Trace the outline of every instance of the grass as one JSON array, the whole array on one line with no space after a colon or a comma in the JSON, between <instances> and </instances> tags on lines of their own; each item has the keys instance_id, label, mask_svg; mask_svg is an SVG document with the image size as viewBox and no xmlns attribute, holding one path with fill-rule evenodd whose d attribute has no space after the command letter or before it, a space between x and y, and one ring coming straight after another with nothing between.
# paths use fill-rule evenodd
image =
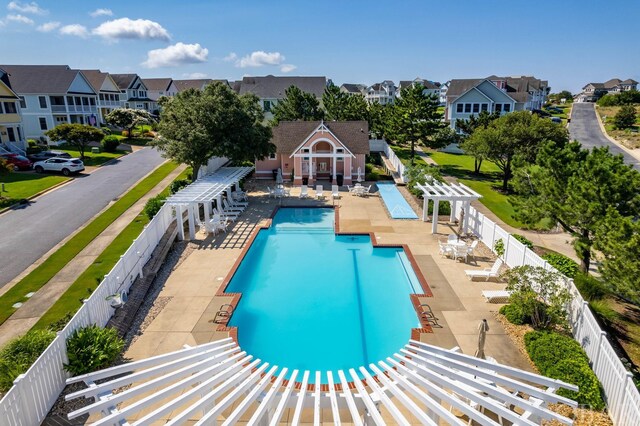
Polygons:
<instances>
[{"instance_id":1,"label":"grass","mask_svg":"<svg viewBox=\"0 0 640 426\"><path fill-rule=\"evenodd\" d=\"M4 323L17 309L11 306L18 302L24 302L26 293L37 291L43 286L96 237L137 201L177 167L177 163L167 162L158 167L155 171L132 188L110 207L94 219L43 262L3 295L0 298L0 324Z\"/></svg>"},{"instance_id":2,"label":"grass","mask_svg":"<svg viewBox=\"0 0 640 426\"><path fill-rule=\"evenodd\" d=\"M11 206L19 201L33 196L36 194L62 182L69 180L69 178L63 176L49 175L43 175L31 173L19 172L14 172L0 176L0 183L5 183L5 192L0 193L0 209Z\"/></svg>"},{"instance_id":3,"label":"grass","mask_svg":"<svg viewBox=\"0 0 640 426\"><path fill-rule=\"evenodd\" d=\"M119 139L121 144L125 144L139 146L146 146L149 142L153 140L154 139L148 138L137 138L135 137L127 139L125 136L119 135L114 135Z\"/></svg>"},{"instance_id":4,"label":"grass","mask_svg":"<svg viewBox=\"0 0 640 426\"><path fill-rule=\"evenodd\" d=\"M126 153L123 151L117 151L114 153L104 152L96 153L92 153L90 146L85 152L83 162L85 166L99 166L103 164L108 161L118 158L124 155ZM68 153L74 157L79 157L79 152L78 148L69 145L65 145L55 149Z\"/></svg>"},{"instance_id":5,"label":"grass","mask_svg":"<svg viewBox=\"0 0 640 426\"><path fill-rule=\"evenodd\" d=\"M129 247L134 239L138 237L149 220L143 210L136 217L112 242L74 282L56 302L40 319L34 326L34 329L43 329L65 317L69 313L74 313L80 308L83 299L87 298L98 285L101 280L114 266ZM187 167L175 180L184 179L191 173L191 169ZM169 185L160 194L169 195Z\"/></svg>"},{"instance_id":6,"label":"grass","mask_svg":"<svg viewBox=\"0 0 640 426\"><path fill-rule=\"evenodd\" d=\"M632 129L620 130L615 129L611 123L613 118L621 107L619 106L611 106L609 107L597 106L596 111L600 116L605 126L606 131L610 137L612 137L627 147L633 149L640 148L640 111L636 105L636 109L638 113L636 117L636 124Z\"/></svg>"}]
</instances>

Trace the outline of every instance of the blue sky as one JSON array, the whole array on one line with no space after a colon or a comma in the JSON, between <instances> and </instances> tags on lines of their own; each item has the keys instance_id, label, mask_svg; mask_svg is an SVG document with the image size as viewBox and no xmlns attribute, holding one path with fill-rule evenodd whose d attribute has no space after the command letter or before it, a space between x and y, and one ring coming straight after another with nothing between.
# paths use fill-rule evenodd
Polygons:
<instances>
[{"instance_id":1,"label":"blue sky","mask_svg":"<svg viewBox=\"0 0 640 426\"><path fill-rule=\"evenodd\" d=\"M144 77L201 77L238 79L245 75L325 75L337 83L371 83L388 79L396 81L419 77L438 81L499 75L532 75L549 81L553 91L568 89L575 92L589 81L604 81L612 77L640 79L640 27L637 23L640 5L637 0L539 0L534 2L514 0L413 1L393 2L367 1L262 1L252 0L114 1L91 2L71 0L57 1L0 1L0 64L67 64L75 68L98 68L110 72L136 72Z\"/></svg>"}]
</instances>

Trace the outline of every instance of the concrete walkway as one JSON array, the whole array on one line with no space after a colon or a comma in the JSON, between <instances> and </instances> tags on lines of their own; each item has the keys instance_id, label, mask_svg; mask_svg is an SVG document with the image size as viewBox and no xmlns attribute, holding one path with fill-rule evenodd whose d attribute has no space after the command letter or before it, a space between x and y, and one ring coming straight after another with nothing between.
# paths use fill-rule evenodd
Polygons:
<instances>
[{"instance_id":1,"label":"concrete walkway","mask_svg":"<svg viewBox=\"0 0 640 426\"><path fill-rule=\"evenodd\" d=\"M73 259L66 265L48 282L29 299L6 321L0 327L0 347L10 340L27 332L73 283L95 260L121 232L142 211L147 200L158 194L168 186L187 166L182 165L174 170L112 223L92 241ZM52 250L49 254L56 251Z\"/></svg>"}]
</instances>

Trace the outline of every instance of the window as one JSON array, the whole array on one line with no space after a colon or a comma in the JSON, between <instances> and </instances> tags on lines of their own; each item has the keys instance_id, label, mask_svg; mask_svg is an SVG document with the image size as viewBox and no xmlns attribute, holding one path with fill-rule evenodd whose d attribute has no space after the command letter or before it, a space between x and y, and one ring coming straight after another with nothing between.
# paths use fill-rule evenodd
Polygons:
<instances>
[{"instance_id":1,"label":"window","mask_svg":"<svg viewBox=\"0 0 640 426\"><path fill-rule=\"evenodd\" d=\"M19 97L20 99L20 107L24 109L26 109L26 101L24 97L25 96L21 96Z\"/></svg>"},{"instance_id":2,"label":"window","mask_svg":"<svg viewBox=\"0 0 640 426\"><path fill-rule=\"evenodd\" d=\"M7 130L8 138L10 142L15 142L16 140L14 130L12 127L8 127Z\"/></svg>"},{"instance_id":3,"label":"window","mask_svg":"<svg viewBox=\"0 0 640 426\"><path fill-rule=\"evenodd\" d=\"M473 106L473 113L478 113L480 110L480 104L474 103Z\"/></svg>"},{"instance_id":4,"label":"window","mask_svg":"<svg viewBox=\"0 0 640 426\"><path fill-rule=\"evenodd\" d=\"M503 107L503 111L506 112L510 112L510 109L511 105L509 104L504 104Z\"/></svg>"},{"instance_id":5,"label":"window","mask_svg":"<svg viewBox=\"0 0 640 426\"><path fill-rule=\"evenodd\" d=\"M495 104L495 111L498 112L502 112L502 104Z\"/></svg>"},{"instance_id":6,"label":"window","mask_svg":"<svg viewBox=\"0 0 640 426\"><path fill-rule=\"evenodd\" d=\"M269 159L271 160L275 160L277 158L276 153L272 153L269 155Z\"/></svg>"},{"instance_id":7,"label":"window","mask_svg":"<svg viewBox=\"0 0 640 426\"><path fill-rule=\"evenodd\" d=\"M345 150L341 148L337 148L336 151L338 153L343 153L344 151Z\"/></svg>"},{"instance_id":8,"label":"window","mask_svg":"<svg viewBox=\"0 0 640 426\"><path fill-rule=\"evenodd\" d=\"M65 123L66 121L66 117L64 116L56 116L55 119L57 123Z\"/></svg>"},{"instance_id":9,"label":"window","mask_svg":"<svg viewBox=\"0 0 640 426\"><path fill-rule=\"evenodd\" d=\"M104 100L104 94L100 93L99 96L99 100L102 100L100 101Z\"/></svg>"},{"instance_id":10,"label":"window","mask_svg":"<svg viewBox=\"0 0 640 426\"><path fill-rule=\"evenodd\" d=\"M133 90L132 93L132 97L137 97L137 90Z\"/></svg>"},{"instance_id":11,"label":"window","mask_svg":"<svg viewBox=\"0 0 640 426\"><path fill-rule=\"evenodd\" d=\"M89 101L91 106L95 106L96 102L95 103L95 98L89 98Z\"/></svg>"},{"instance_id":12,"label":"window","mask_svg":"<svg viewBox=\"0 0 640 426\"><path fill-rule=\"evenodd\" d=\"M307 153L309 152L309 148L303 148L302 151L303 153Z\"/></svg>"},{"instance_id":13,"label":"window","mask_svg":"<svg viewBox=\"0 0 640 426\"><path fill-rule=\"evenodd\" d=\"M472 105L473 104L468 103L464 104L464 112L467 113L471 113L471 109Z\"/></svg>"},{"instance_id":14,"label":"window","mask_svg":"<svg viewBox=\"0 0 640 426\"><path fill-rule=\"evenodd\" d=\"M84 97L82 99L82 104L83 106L87 106L89 105L89 101L88 98Z\"/></svg>"},{"instance_id":15,"label":"window","mask_svg":"<svg viewBox=\"0 0 640 426\"><path fill-rule=\"evenodd\" d=\"M458 103L456 107L456 112L458 113L462 113L463 111L463 104L459 103Z\"/></svg>"},{"instance_id":16,"label":"window","mask_svg":"<svg viewBox=\"0 0 640 426\"><path fill-rule=\"evenodd\" d=\"M3 108L1 102L0 104L0 114L4 113L3 112Z\"/></svg>"},{"instance_id":17,"label":"window","mask_svg":"<svg viewBox=\"0 0 640 426\"><path fill-rule=\"evenodd\" d=\"M73 106L74 104L74 102L73 97L69 96L67 96L67 105L69 106Z\"/></svg>"},{"instance_id":18,"label":"window","mask_svg":"<svg viewBox=\"0 0 640 426\"><path fill-rule=\"evenodd\" d=\"M263 110L266 112L270 112L272 107L273 106L271 101L265 100L263 103Z\"/></svg>"},{"instance_id":19,"label":"window","mask_svg":"<svg viewBox=\"0 0 640 426\"><path fill-rule=\"evenodd\" d=\"M337 162L342 162L344 161L344 157L337 157Z\"/></svg>"},{"instance_id":20,"label":"window","mask_svg":"<svg viewBox=\"0 0 640 426\"><path fill-rule=\"evenodd\" d=\"M21 128L19 127L17 127L18 140L22 140Z\"/></svg>"},{"instance_id":21,"label":"window","mask_svg":"<svg viewBox=\"0 0 640 426\"><path fill-rule=\"evenodd\" d=\"M44 109L47 108L47 104L46 97L44 96L39 96L39 104L40 108Z\"/></svg>"},{"instance_id":22,"label":"window","mask_svg":"<svg viewBox=\"0 0 640 426\"><path fill-rule=\"evenodd\" d=\"M488 105L487 103L483 103L482 105L481 103L481 111L488 111Z\"/></svg>"},{"instance_id":23,"label":"window","mask_svg":"<svg viewBox=\"0 0 640 426\"><path fill-rule=\"evenodd\" d=\"M143 104L136 104L136 108L143 108L144 107Z\"/></svg>"},{"instance_id":24,"label":"window","mask_svg":"<svg viewBox=\"0 0 640 426\"><path fill-rule=\"evenodd\" d=\"M47 122L45 117L40 117L39 120L39 122L41 130L46 130L48 129L47 124Z\"/></svg>"}]
</instances>

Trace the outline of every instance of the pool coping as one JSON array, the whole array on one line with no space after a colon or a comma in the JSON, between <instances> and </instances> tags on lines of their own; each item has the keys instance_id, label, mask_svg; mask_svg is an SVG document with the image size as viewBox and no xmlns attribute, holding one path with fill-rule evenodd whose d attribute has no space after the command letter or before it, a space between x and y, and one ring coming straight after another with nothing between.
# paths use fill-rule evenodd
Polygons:
<instances>
[{"instance_id":1,"label":"pool coping","mask_svg":"<svg viewBox=\"0 0 640 426\"><path fill-rule=\"evenodd\" d=\"M420 294L411 293L410 298L421 327L411 329L410 340L420 340L421 334L434 332L427 320L421 315L420 302L420 297L434 297L432 292L410 249L407 244L384 244L377 241L374 232L341 232L339 218L340 206L276 206L267 220L261 225L254 229L238 257L220 285L215 295L219 297L231 297L230 304L232 308L231 314L223 319L218 325L216 331L221 332L228 332L229 336L239 345L238 336L238 327L228 325L242 296L242 293L226 292L227 288L245 257L261 230L270 229L275 216L280 209L298 208L307 209L334 209L334 234L342 236L369 236L373 248L402 248L406 255L424 292ZM307 384L307 391L315 391L315 384ZM321 391L329 391L329 384L321 384ZM341 392L342 386L338 383L334 383L335 389ZM355 389L355 385L352 381L348 381L349 389ZM295 388L300 390L302 383L296 380ZM288 380L284 380L283 386L287 386ZM375 380L379 380L376 376L372 375Z\"/></svg>"}]
</instances>

